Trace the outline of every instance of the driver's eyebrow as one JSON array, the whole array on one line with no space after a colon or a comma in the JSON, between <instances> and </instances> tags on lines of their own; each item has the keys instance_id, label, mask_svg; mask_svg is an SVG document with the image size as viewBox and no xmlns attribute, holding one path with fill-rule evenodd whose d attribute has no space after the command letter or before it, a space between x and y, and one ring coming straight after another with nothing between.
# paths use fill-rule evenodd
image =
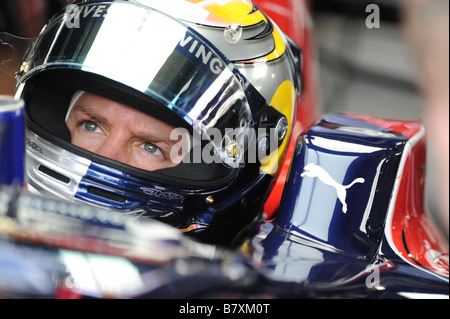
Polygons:
<instances>
[{"instance_id":1,"label":"driver's eyebrow","mask_svg":"<svg viewBox=\"0 0 450 319\"><path fill-rule=\"evenodd\" d=\"M104 117L97 113L93 110L87 106L86 106L82 104L78 104L80 105L76 105L73 111L74 112L79 112L83 113L88 116L88 117L94 121L99 124L104 124L108 123L108 120Z\"/></svg>"},{"instance_id":2,"label":"driver's eyebrow","mask_svg":"<svg viewBox=\"0 0 450 319\"><path fill-rule=\"evenodd\" d=\"M135 135L140 137L141 139L151 143L157 144L161 144L165 145L163 147L165 148L169 148L176 144L179 141L175 140L171 140L169 137L165 137L161 136L156 132L154 132L151 134L146 133L142 132L135 132Z\"/></svg>"}]
</instances>

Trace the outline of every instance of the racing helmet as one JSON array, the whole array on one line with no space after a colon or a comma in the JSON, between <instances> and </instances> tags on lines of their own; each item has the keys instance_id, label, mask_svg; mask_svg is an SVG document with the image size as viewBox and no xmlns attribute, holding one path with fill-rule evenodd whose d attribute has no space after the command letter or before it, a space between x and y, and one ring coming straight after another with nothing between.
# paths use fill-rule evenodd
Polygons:
<instances>
[{"instance_id":1,"label":"racing helmet","mask_svg":"<svg viewBox=\"0 0 450 319\"><path fill-rule=\"evenodd\" d=\"M54 15L31 46L17 75L18 82L16 96L25 100L27 121L26 144L26 182L29 190L112 209L141 218L152 218L162 221L206 242L233 246L261 217L263 205L280 167L290 135L300 87L300 50L250 1L149 1L145 0L115 1L93 1L73 1L62 11ZM142 116L167 125L176 133L170 151L171 166L154 169L148 169L95 152L73 142L73 135L69 128L70 115L78 111L83 96L90 96L139 112ZM101 126L87 110L90 121L76 123L91 134ZM103 110L104 104L92 102L94 106Z\"/></svg>"}]
</instances>

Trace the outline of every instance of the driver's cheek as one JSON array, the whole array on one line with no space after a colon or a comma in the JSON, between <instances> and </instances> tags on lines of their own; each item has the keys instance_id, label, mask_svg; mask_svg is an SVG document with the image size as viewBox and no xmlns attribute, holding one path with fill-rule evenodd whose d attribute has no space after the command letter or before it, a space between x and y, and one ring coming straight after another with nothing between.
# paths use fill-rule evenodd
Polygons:
<instances>
[{"instance_id":1,"label":"driver's cheek","mask_svg":"<svg viewBox=\"0 0 450 319\"><path fill-rule=\"evenodd\" d=\"M93 145L93 149L91 151L97 154L128 165L132 166L136 166L136 155L132 146L127 141L123 141L119 139L105 138L98 142L97 144Z\"/></svg>"},{"instance_id":2,"label":"driver's cheek","mask_svg":"<svg viewBox=\"0 0 450 319\"><path fill-rule=\"evenodd\" d=\"M175 166L175 164L169 159L162 158L156 157L152 155L142 155L138 149L130 161L131 160L132 160L133 164L129 164L132 166L149 171L159 170L160 169L169 168Z\"/></svg>"},{"instance_id":3,"label":"driver's cheek","mask_svg":"<svg viewBox=\"0 0 450 319\"><path fill-rule=\"evenodd\" d=\"M98 153L98 151L101 147L103 143L103 138L95 137L96 138L91 137L93 136L87 137L83 134L79 133L75 131L71 131L71 143L76 146L87 150L94 153Z\"/></svg>"}]
</instances>

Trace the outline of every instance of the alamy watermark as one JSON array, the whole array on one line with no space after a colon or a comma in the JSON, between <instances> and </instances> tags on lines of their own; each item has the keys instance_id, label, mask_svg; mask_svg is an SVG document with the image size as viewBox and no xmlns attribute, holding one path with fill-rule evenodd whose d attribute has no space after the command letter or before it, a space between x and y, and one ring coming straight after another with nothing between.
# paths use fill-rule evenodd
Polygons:
<instances>
[{"instance_id":1,"label":"alamy watermark","mask_svg":"<svg viewBox=\"0 0 450 319\"><path fill-rule=\"evenodd\" d=\"M379 268L373 265L369 265L368 267L367 265L366 271L370 273L369 274L366 278L365 283L367 288L372 289L380 289L380 272Z\"/></svg>"},{"instance_id":2,"label":"alamy watermark","mask_svg":"<svg viewBox=\"0 0 450 319\"><path fill-rule=\"evenodd\" d=\"M201 134L194 130L193 134L182 128L174 129L171 134L170 139L177 142L171 147L170 154L170 158L173 163L220 163L233 167L238 167L252 163L260 163L265 166L266 173L273 173L277 171L278 167L278 153L280 145L286 137L286 132L278 127L269 129L265 128L248 128L243 130L240 128L230 128L223 131L216 128L210 128Z\"/></svg>"},{"instance_id":3,"label":"alamy watermark","mask_svg":"<svg viewBox=\"0 0 450 319\"><path fill-rule=\"evenodd\" d=\"M366 27L370 29L379 29L381 25L380 24L380 9L378 5L374 4L370 4L366 6L366 13L370 13L369 14L366 18Z\"/></svg>"},{"instance_id":4,"label":"alamy watermark","mask_svg":"<svg viewBox=\"0 0 450 319\"><path fill-rule=\"evenodd\" d=\"M80 28L80 22L81 18L97 18L104 17L107 13L107 5L88 6L81 8L77 4L72 4L67 6L65 11L66 13L66 18L65 23L67 28L71 29L72 28Z\"/></svg>"},{"instance_id":5,"label":"alamy watermark","mask_svg":"<svg viewBox=\"0 0 450 319\"><path fill-rule=\"evenodd\" d=\"M80 28L80 11L78 5L73 4L66 6L66 16L67 14L66 21L66 27L70 29L73 28Z\"/></svg>"}]
</instances>

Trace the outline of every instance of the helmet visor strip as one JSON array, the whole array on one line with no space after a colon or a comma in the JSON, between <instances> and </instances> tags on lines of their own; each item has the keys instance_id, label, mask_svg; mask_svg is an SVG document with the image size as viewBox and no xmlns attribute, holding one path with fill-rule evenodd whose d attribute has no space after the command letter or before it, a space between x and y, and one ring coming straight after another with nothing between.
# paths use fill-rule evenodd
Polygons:
<instances>
[{"instance_id":1,"label":"helmet visor strip","mask_svg":"<svg viewBox=\"0 0 450 319\"><path fill-rule=\"evenodd\" d=\"M197 33L178 21L157 11L134 3L118 2L110 4L100 3L78 5L55 17L44 30L28 54L27 62L30 70L24 77L29 76L44 69L73 69L93 73L126 85L155 99L160 106L150 103L146 111L150 116L154 107L165 107L171 110L193 128L193 132L212 145L218 158L229 167L240 167L243 163L243 157L249 143L255 123L254 116L261 104L265 103L263 98L226 58Z\"/></svg>"}]
</instances>

